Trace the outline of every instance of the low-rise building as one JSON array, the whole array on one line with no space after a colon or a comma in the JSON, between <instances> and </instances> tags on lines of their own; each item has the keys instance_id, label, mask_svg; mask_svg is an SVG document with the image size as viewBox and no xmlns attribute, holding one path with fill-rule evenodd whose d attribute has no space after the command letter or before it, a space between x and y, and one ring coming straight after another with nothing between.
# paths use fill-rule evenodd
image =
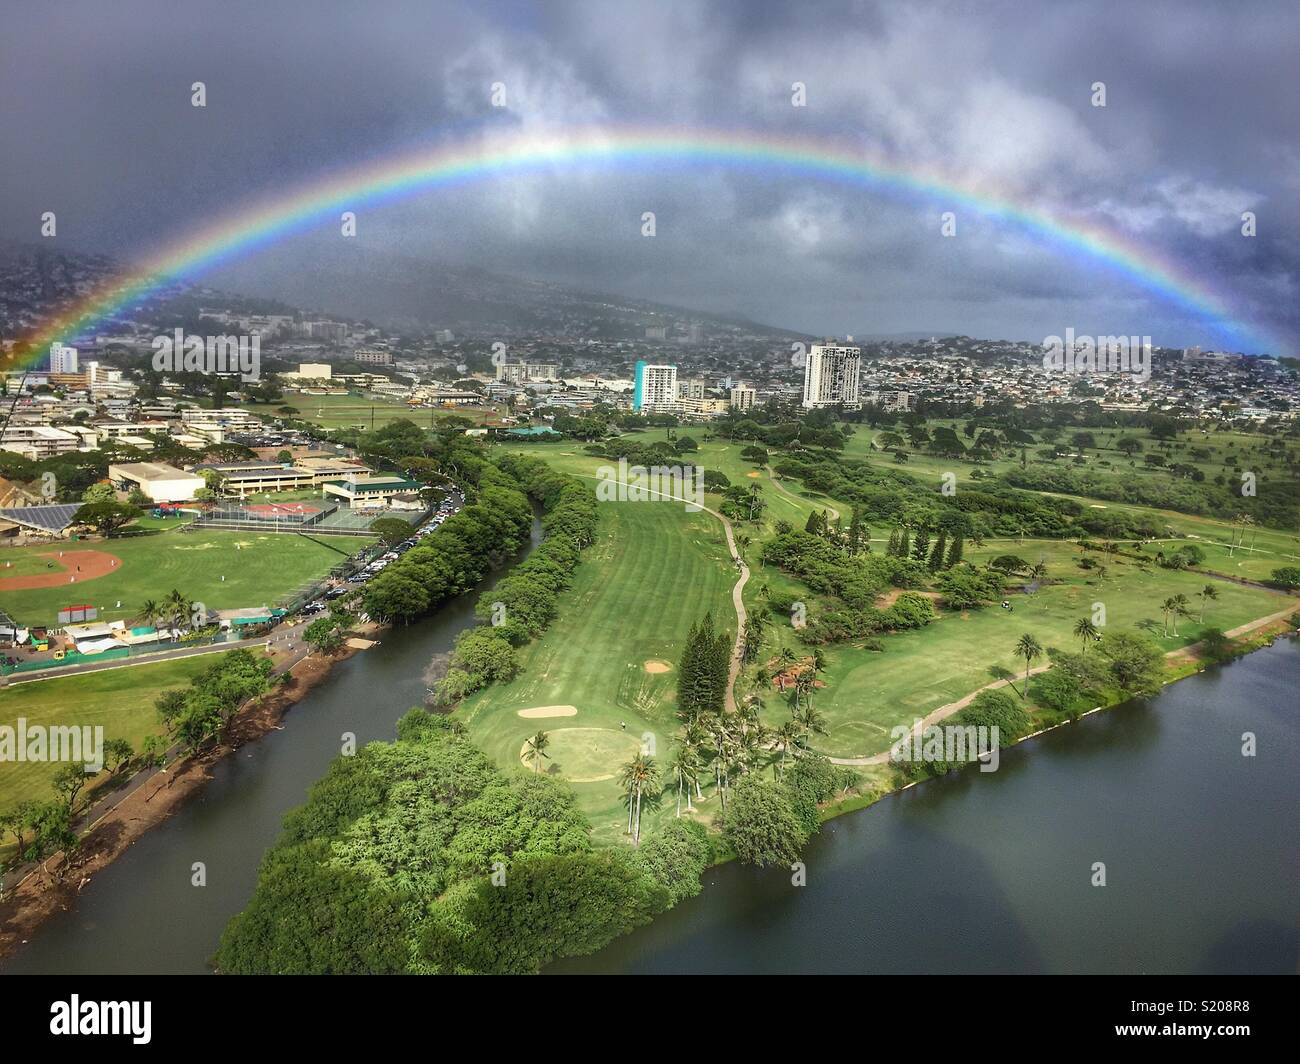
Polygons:
<instances>
[{"instance_id":1,"label":"low-rise building","mask_svg":"<svg viewBox=\"0 0 1300 1064\"><path fill-rule=\"evenodd\" d=\"M417 494L426 485L397 475L351 475L341 479L326 481L321 485L323 495L342 499L350 508L373 507L387 507L398 496Z\"/></svg>"},{"instance_id":2,"label":"low-rise building","mask_svg":"<svg viewBox=\"0 0 1300 1064\"><path fill-rule=\"evenodd\" d=\"M136 487L153 502L181 502L193 500L196 492L206 487L202 477L164 463L142 462L137 463L109 464L107 477L119 490L128 491Z\"/></svg>"}]
</instances>

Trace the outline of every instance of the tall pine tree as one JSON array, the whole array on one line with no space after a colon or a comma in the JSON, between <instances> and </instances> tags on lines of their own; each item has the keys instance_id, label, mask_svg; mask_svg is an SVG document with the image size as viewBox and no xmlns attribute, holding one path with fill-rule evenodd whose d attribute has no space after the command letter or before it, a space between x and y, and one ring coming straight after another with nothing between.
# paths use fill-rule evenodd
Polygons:
<instances>
[{"instance_id":1,"label":"tall pine tree","mask_svg":"<svg viewBox=\"0 0 1300 1064\"><path fill-rule=\"evenodd\" d=\"M918 530L912 546L911 555L914 560L924 563L928 558L930 542L928 529L923 527Z\"/></svg>"},{"instance_id":2,"label":"tall pine tree","mask_svg":"<svg viewBox=\"0 0 1300 1064\"><path fill-rule=\"evenodd\" d=\"M960 535L956 535L951 544L946 561L945 568L952 568L962 560L963 552L963 537Z\"/></svg>"},{"instance_id":3,"label":"tall pine tree","mask_svg":"<svg viewBox=\"0 0 1300 1064\"><path fill-rule=\"evenodd\" d=\"M701 668L701 629L698 621L689 630L678 666L677 677L677 694L679 714L686 720L693 720L699 713L698 688L698 679Z\"/></svg>"},{"instance_id":4,"label":"tall pine tree","mask_svg":"<svg viewBox=\"0 0 1300 1064\"><path fill-rule=\"evenodd\" d=\"M853 553L859 553L862 548L862 527L858 507L855 506L852 511L848 535L848 542L849 550Z\"/></svg>"},{"instance_id":5,"label":"tall pine tree","mask_svg":"<svg viewBox=\"0 0 1300 1064\"><path fill-rule=\"evenodd\" d=\"M938 536L931 551L928 561L928 568L930 572L937 572L943 568L947 546L946 530L940 529Z\"/></svg>"}]
</instances>

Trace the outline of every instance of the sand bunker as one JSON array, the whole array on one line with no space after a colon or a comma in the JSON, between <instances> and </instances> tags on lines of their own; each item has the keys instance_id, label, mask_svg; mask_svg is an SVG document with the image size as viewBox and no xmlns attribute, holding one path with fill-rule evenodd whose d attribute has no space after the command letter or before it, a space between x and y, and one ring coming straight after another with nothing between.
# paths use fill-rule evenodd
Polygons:
<instances>
[{"instance_id":1,"label":"sand bunker","mask_svg":"<svg viewBox=\"0 0 1300 1064\"><path fill-rule=\"evenodd\" d=\"M658 660L649 660L644 663L644 670L650 674L663 674L671 671L672 667L669 663Z\"/></svg>"},{"instance_id":2,"label":"sand bunker","mask_svg":"<svg viewBox=\"0 0 1300 1064\"><path fill-rule=\"evenodd\" d=\"M517 715L522 718L531 719L568 717L577 715L577 708L571 705L554 705L548 706L534 707L517 711Z\"/></svg>"}]
</instances>

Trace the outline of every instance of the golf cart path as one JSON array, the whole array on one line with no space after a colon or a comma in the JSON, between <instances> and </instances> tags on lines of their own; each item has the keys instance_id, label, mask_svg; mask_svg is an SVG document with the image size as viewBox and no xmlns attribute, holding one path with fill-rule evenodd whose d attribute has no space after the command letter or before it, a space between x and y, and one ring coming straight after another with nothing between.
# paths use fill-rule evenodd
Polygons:
<instances>
[{"instance_id":1,"label":"golf cart path","mask_svg":"<svg viewBox=\"0 0 1300 1064\"><path fill-rule=\"evenodd\" d=\"M913 734L919 736L928 727L955 714L968 705L982 692L1003 687L1013 683L1018 677L999 680L982 686L961 699L933 710L913 726ZM1288 617L1296 612L1298 606L1294 602L1288 608L1243 624L1224 633L1227 638L1236 638L1269 624ZM861 767L889 763L889 750L874 755L850 758L829 757L829 762L839 765ZM1166 658L1184 654L1195 649L1200 643L1194 643L1165 653ZM1050 662L1028 670L1031 676L1044 672L1052 667Z\"/></svg>"}]
</instances>

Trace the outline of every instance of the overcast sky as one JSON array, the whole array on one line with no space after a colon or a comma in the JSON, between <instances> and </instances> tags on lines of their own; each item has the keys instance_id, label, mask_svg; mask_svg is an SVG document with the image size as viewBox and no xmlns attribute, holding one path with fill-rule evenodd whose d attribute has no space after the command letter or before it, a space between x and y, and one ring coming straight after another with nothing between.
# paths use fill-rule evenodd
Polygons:
<instances>
[{"instance_id":1,"label":"overcast sky","mask_svg":"<svg viewBox=\"0 0 1300 1064\"><path fill-rule=\"evenodd\" d=\"M1241 320L1300 346L1300 4L1290 3L908 3L486 2L100 2L4 3L0 70L0 236L36 241L41 211L57 211L61 245L137 257L265 193L416 144L480 137L511 128L547 130L632 123L830 136L1063 216L1093 219L1178 262L1230 298ZM1221 341L1182 309L1101 265L985 219L959 217L957 238L939 235L943 200L908 201L786 174L710 166L556 169L433 192L364 213L358 239L365 247L740 315L814 333L938 331L1035 340L1060 332L1150 334L1157 345ZM307 270L338 251L337 223L323 219L320 235L298 235L210 278L255 293L283 270ZM637 238L641 211L657 212L657 238ZM491 83L506 84L508 109L490 107ZM208 107L190 106L190 84L206 82ZM1244 210L1257 212L1258 237L1240 235ZM790 84L807 83L807 107L791 107ZM1091 107L1092 84L1105 82L1107 107Z\"/></svg>"}]
</instances>

